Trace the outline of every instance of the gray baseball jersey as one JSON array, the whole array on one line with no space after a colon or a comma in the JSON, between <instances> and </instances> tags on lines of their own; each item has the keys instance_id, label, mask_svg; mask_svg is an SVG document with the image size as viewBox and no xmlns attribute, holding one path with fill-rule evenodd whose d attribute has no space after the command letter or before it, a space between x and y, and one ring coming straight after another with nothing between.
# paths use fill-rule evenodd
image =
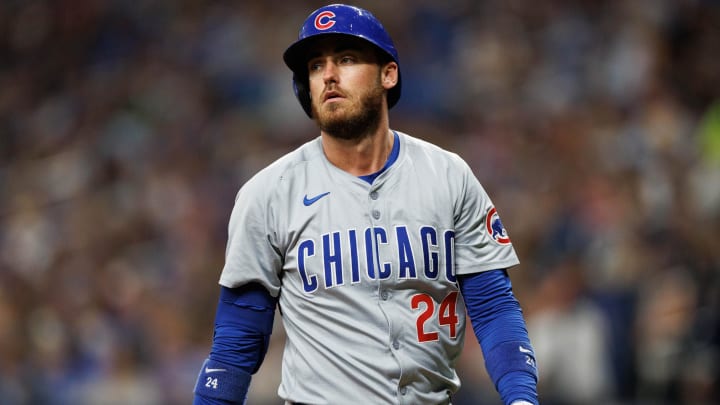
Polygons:
<instances>
[{"instance_id":1,"label":"gray baseball jersey","mask_svg":"<svg viewBox=\"0 0 720 405\"><path fill-rule=\"evenodd\" d=\"M444 404L461 385L454 366L463 346L466 323L465 308L455 276L514 266L519 261L494 206L467 164L457 155L406 134L399 133L400 149L397 161L371 184L333 166L325 157L319 136L260 171L240 189L230 220L226 261L219 284L233 288L249 282L262 283L278 301L287 338L284 350L279 395L288 401L312 404L368 403L377 404Z\"/></svg>"}]
</instances>

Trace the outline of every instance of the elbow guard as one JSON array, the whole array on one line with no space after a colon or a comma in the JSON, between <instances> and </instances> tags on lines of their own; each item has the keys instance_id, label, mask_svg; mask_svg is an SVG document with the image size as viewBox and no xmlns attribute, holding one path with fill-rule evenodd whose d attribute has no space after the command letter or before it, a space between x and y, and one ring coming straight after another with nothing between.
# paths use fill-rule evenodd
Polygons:
<instances>
[{"instance_id":1,"label":"elbow guard","mask_svg":"<svg viewBox=\"0 0 720 405\"><path fill-rule=\"evenodd\" d=\"M261 286L254 283L233 289L222 287L216 315L215 328L211 353L202 366L195 385L195 405L238 404L244 403L248 392L252 374L258 370L266 353L272 328L276 300Z\"/></svg>"}]
</instances>

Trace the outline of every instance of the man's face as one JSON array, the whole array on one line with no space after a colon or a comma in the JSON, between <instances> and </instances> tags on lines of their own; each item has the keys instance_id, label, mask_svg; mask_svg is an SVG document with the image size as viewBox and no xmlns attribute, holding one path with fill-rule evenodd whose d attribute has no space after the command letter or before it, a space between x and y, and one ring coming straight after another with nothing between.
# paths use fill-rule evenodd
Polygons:
<instances>
[{"instance_id":1,"label":"man's face","mask_svg":"<svg viewBox=\"0 0 720 405\"><path fill-rule=\"evenodd\" d=\"M309 82L313 115L321 130L331 136L344 139L357 139L367 135L378 128L385 101L385 89L381 82L381 68L375 51L370 44L358 39L334 36L319 39L314 45L308 61Z\"/></svg>"}]
</instances>

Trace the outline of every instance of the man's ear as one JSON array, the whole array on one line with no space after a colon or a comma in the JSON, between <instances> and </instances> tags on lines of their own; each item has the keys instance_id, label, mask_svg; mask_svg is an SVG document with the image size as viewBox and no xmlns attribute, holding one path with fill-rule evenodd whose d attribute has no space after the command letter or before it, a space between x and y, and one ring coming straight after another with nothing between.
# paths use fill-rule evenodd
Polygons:
<instances>
[{"instance_id":1,"label":"man's ear","mask_svg":"<svg viewBox=\"0 0 720 405\"><path fill-rule=\"evenodd\" d=\"M388 90L396 86L398 82L398 66L396 62L392 61L384 65L381 69L381 78L382 86L387 90Z\"/></svg>"}]
</instances>

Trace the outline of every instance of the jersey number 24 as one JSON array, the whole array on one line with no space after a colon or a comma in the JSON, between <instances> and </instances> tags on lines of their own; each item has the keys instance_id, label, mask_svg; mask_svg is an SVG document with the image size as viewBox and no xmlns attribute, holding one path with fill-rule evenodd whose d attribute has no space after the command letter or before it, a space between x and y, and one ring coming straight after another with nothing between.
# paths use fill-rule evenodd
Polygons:
<instances>
[{"instance_id":1,"label":"jersey number 24","mask_svg":"<svg viewBox=\"0 0 720 405\"><path fill-rule=\"evenodd\" d=\"M449 328L449 337L455 339L457 335L457 325L459 321L456 309L456 303L458 292L455 291L448 294L439 305L437 313L434 299L428 294L422 293L412 296L411 301L411 309L416 310L424 306L416 321L417 333L418 342L426 342L439 340L439 333L433 329L433 321L428 325L425 324L437 315L437 325Z\"/></svg>"}]
</instances>

